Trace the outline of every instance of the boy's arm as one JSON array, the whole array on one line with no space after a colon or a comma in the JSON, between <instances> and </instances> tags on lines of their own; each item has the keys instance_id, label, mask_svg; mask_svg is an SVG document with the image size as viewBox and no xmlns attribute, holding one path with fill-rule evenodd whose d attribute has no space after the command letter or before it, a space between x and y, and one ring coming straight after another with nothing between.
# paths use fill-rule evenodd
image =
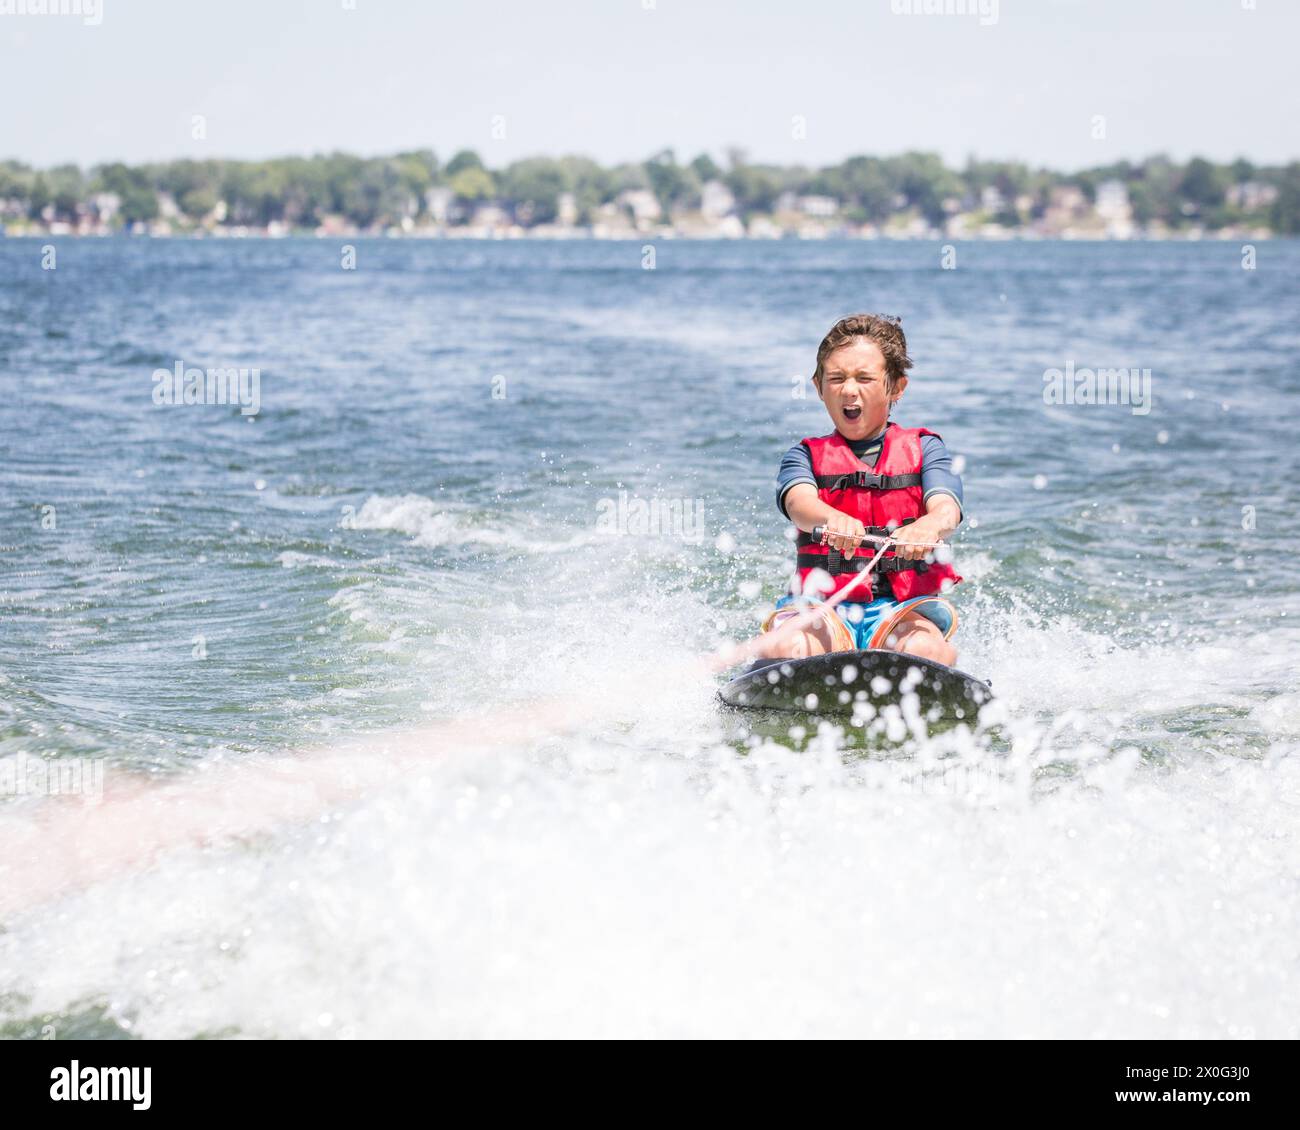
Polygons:
<instances>
[{"instance_id":1,"label":"boy's arm","mask_svg":"<svg viewBox=\"0 0 1300 1130\"><path fill-rule=\"evenodd\" d=\"M933 543L947 539L962 522L962 482L953 465L952 457L941 439L933 435L922 436L922 468L925 514L902 529L900 537L919 543ZM901 558L920 560L933 550L923 545L898 545L895 551Z\"/></svg>"},{"instance_id":2,"label":"boy's arm","mask_svg":"<svg viewBox=\"0 0 1300 1130\"><path fill-rule=\"evenodd\" d=\"M922 517L900 529L896 535L902 540L919 543L934 543L945 539L960 526L962 517L961 510L954 498L948 494L934 494L926 503L926 512ZM895 549L896 555L909 559L919 560L933 550L927 545L909 545L901 542Z\"/></svg>"},{"instance_id":3,"label":"boy's arm","mask_svg":"<svg viewBox=\"0 0 1300 1130\"><path fill-rule=\"evenodd\" d=\"M927 509L931 498L936 495L948 495L954 499L960 512L963 505L963 490L961 478L957 472L954 459L939 435L928 434L921 437L923 509Z\"/></svg>"},{"instance_id":4,"label":"boy's arm","mask_svg":"<svg viewBox=\"0 0 1300 1130\"><path fill-rule=\"evenodd\" d=\"M859 520L834 509L819 498L816 487L808 483L796 483L785 492L783 500L787 515L800 530L809 533L818 525L826 527L828 544L843 551L845 558L854 557L854 538L860 538L865 532L865 526Z\"/></svg>"},{"instance_id":5,"label":"boy's arm","mask_svg":"<svg viewBox=\"0 0 1300 1130\"><path fill-rule=\"evenodd\" d=\"M866 532L861 522L834 509L819 499L814 477L811 454L807 447L800 443L792 446L783 459L778 477L777 490L778 507L786 517L805 533L810 533L817 525L826 526L828 533L827 544L842 551L846 558L854 557L855 548L854 539Z\"/></svg>"}]
</instances>

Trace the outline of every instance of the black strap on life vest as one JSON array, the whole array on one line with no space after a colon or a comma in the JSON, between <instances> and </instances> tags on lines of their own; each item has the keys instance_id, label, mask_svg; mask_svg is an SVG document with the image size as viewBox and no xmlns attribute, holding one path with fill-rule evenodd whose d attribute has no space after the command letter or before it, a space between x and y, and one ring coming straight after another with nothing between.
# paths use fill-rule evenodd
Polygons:
<instances>
[{"instance_id":1,"label":"black strap on life vest","mask_svg":"<svg viewBox=\"0 0 1300 1130\"><path fill-rule=\"evenodd\" d=\"M885 475L867 471L860 471L836 475L815 475L818 489L837 491L853 488L883 491L922 486L922 477L920 473L911 473L895 475Z\"/></svg>"},{"instance_id":2,"label":"black strap on life vest","mask_svg":"<svg viewBox=\"0 0 1300 1130\"><path fill-rule=\"evenodd\" d=\"M828 554L806 553L797 553L796 564L797 569L821 569L833 576L861 572L869 565L870 557L856 556L851 559L845 560L839 550L831 550ZM929 571L929 564L922 560L912 560L895 557L884 557L875 565L875 572L882 574L895 573L914 570L920 573Z\"/></svg>"}]
</instances>

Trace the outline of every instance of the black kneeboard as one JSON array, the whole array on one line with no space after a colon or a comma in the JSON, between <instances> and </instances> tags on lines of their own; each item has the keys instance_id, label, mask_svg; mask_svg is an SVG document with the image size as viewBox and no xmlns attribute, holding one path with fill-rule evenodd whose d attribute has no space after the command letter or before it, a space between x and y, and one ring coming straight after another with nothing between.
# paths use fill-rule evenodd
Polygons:
<instances>
[{"instance_id":1,"label":"black kneeboard","mask_svg":"<svg viewBox=\"0 0 1300 1130\"><path fill-rule=\"evenodd\" d=\"M725 704L744 709L781 711L851 718L855 702L871 703L877 710L909 693L917 694L922 715L938 707L945 718L974 721L983 705L994 697L989 685L962 672L931 660L882 649L830 653L801 659L757 659L721 688L719 694Z\"/></svg>"}]
</instances>

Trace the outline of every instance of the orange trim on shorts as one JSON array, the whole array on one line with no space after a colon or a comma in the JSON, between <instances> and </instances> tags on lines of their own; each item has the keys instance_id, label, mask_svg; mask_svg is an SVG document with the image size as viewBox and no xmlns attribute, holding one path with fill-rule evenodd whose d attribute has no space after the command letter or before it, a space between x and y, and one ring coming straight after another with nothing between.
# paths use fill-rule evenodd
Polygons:
<instances>
[{"instance_id":1,"label":"orange trim on shorts","mask_svg":"<svg viewBox=\"0 0 1300 1130\"><path fill-rule=\"evenodd\" d=\"M856 641L850 630L841 617L833 610L822 620L829 625L832 638L832 652L857 650ZM773 610L763 621L761 631L766 634L783 621L808 610L793 606Z\"/></svg>"},{"instance_id":2,"label":"orange trim on shorts","mask_svg":"<svg viewBox=\"0 0 1300 1130\"><path fill-rule=\"evenodd\" d=\"M918 610L921 605L933 602L943 603L951 613L951 622L948 629L942 637L946 640L950 639L958 626L958 613L950 601L938 596L928 596L898 609L888 618L884 618L874 631L868 644L868 648L883 648L886 640L894 628L911 613Z\"/></svg>"}]
</instances>

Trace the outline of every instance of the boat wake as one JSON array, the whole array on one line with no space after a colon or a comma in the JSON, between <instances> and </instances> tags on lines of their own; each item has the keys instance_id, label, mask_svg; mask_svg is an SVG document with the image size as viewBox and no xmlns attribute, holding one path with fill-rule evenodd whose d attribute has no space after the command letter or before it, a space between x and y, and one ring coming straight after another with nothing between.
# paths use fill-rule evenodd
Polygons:
<instances>
[{"instance_id":1,"label":"boat wake","mask_svg":"<svg viewBox=\"0 0 1300 1130\"><path fill-rule=\"evenodd\" d=\"M1186 694L1110 707L1104 719L1085 701L1053 722L1007 716L996 738L963 728L879 756L845 756L845 735L834 725L783 740L726 732L711 701L714 685L679 662L674 680L658 647L641 652L642 668L622 677L573 659L560 680L583 691L545 706L519 704L411 730L272 757L224 757L165 782L110 788L99 806L52 800L9 806L0 825L5 931L0 937L0 963L13 971L4 1031L257 1036L573 1035L1297 1036L1292 979L1300 776L1292 714L1251 699L1246 679L1193 717ZM1211 663L1214 655L1111 652L1075 667L1084 687L1141 666L1156 695L1179 685L1172 668ZM994 667L1000 683L1014 684L1015 666ZM1217 749L1235 731L1238 753Z\"/></svg>"},{"instance_id":2,"label":"boat wake","mask_svg":"<svg viewBox=\"0 0 1300 1130\"><path fill-rule=\"evenodd\" d=\"M1219 642L1124 640L980 591L962 595L961 666L997 689L977 723L865 742L850 720L739 726L693 658L751 632L761 605L755 560L711 561L626 538L603 541L599 555L524 550L475 563L489 590L423 562L467 543L418 502L400 498L361 508L369 565L328 597L329 630L409 696L410 724L363 731L335 721L287 748L150 758L152 775L125 755L110 762L102 803L31 797L0 806L0 1033L152 1036L712 1036L1297 1037L1300 996L1293 974L1298 918L1300 747L1295 694L1279 696L1298 637L1281 629L1255 639L1249 665ZM418 566L389 558L395 545L419 549Z\"/></svg>"}]
</instances>

